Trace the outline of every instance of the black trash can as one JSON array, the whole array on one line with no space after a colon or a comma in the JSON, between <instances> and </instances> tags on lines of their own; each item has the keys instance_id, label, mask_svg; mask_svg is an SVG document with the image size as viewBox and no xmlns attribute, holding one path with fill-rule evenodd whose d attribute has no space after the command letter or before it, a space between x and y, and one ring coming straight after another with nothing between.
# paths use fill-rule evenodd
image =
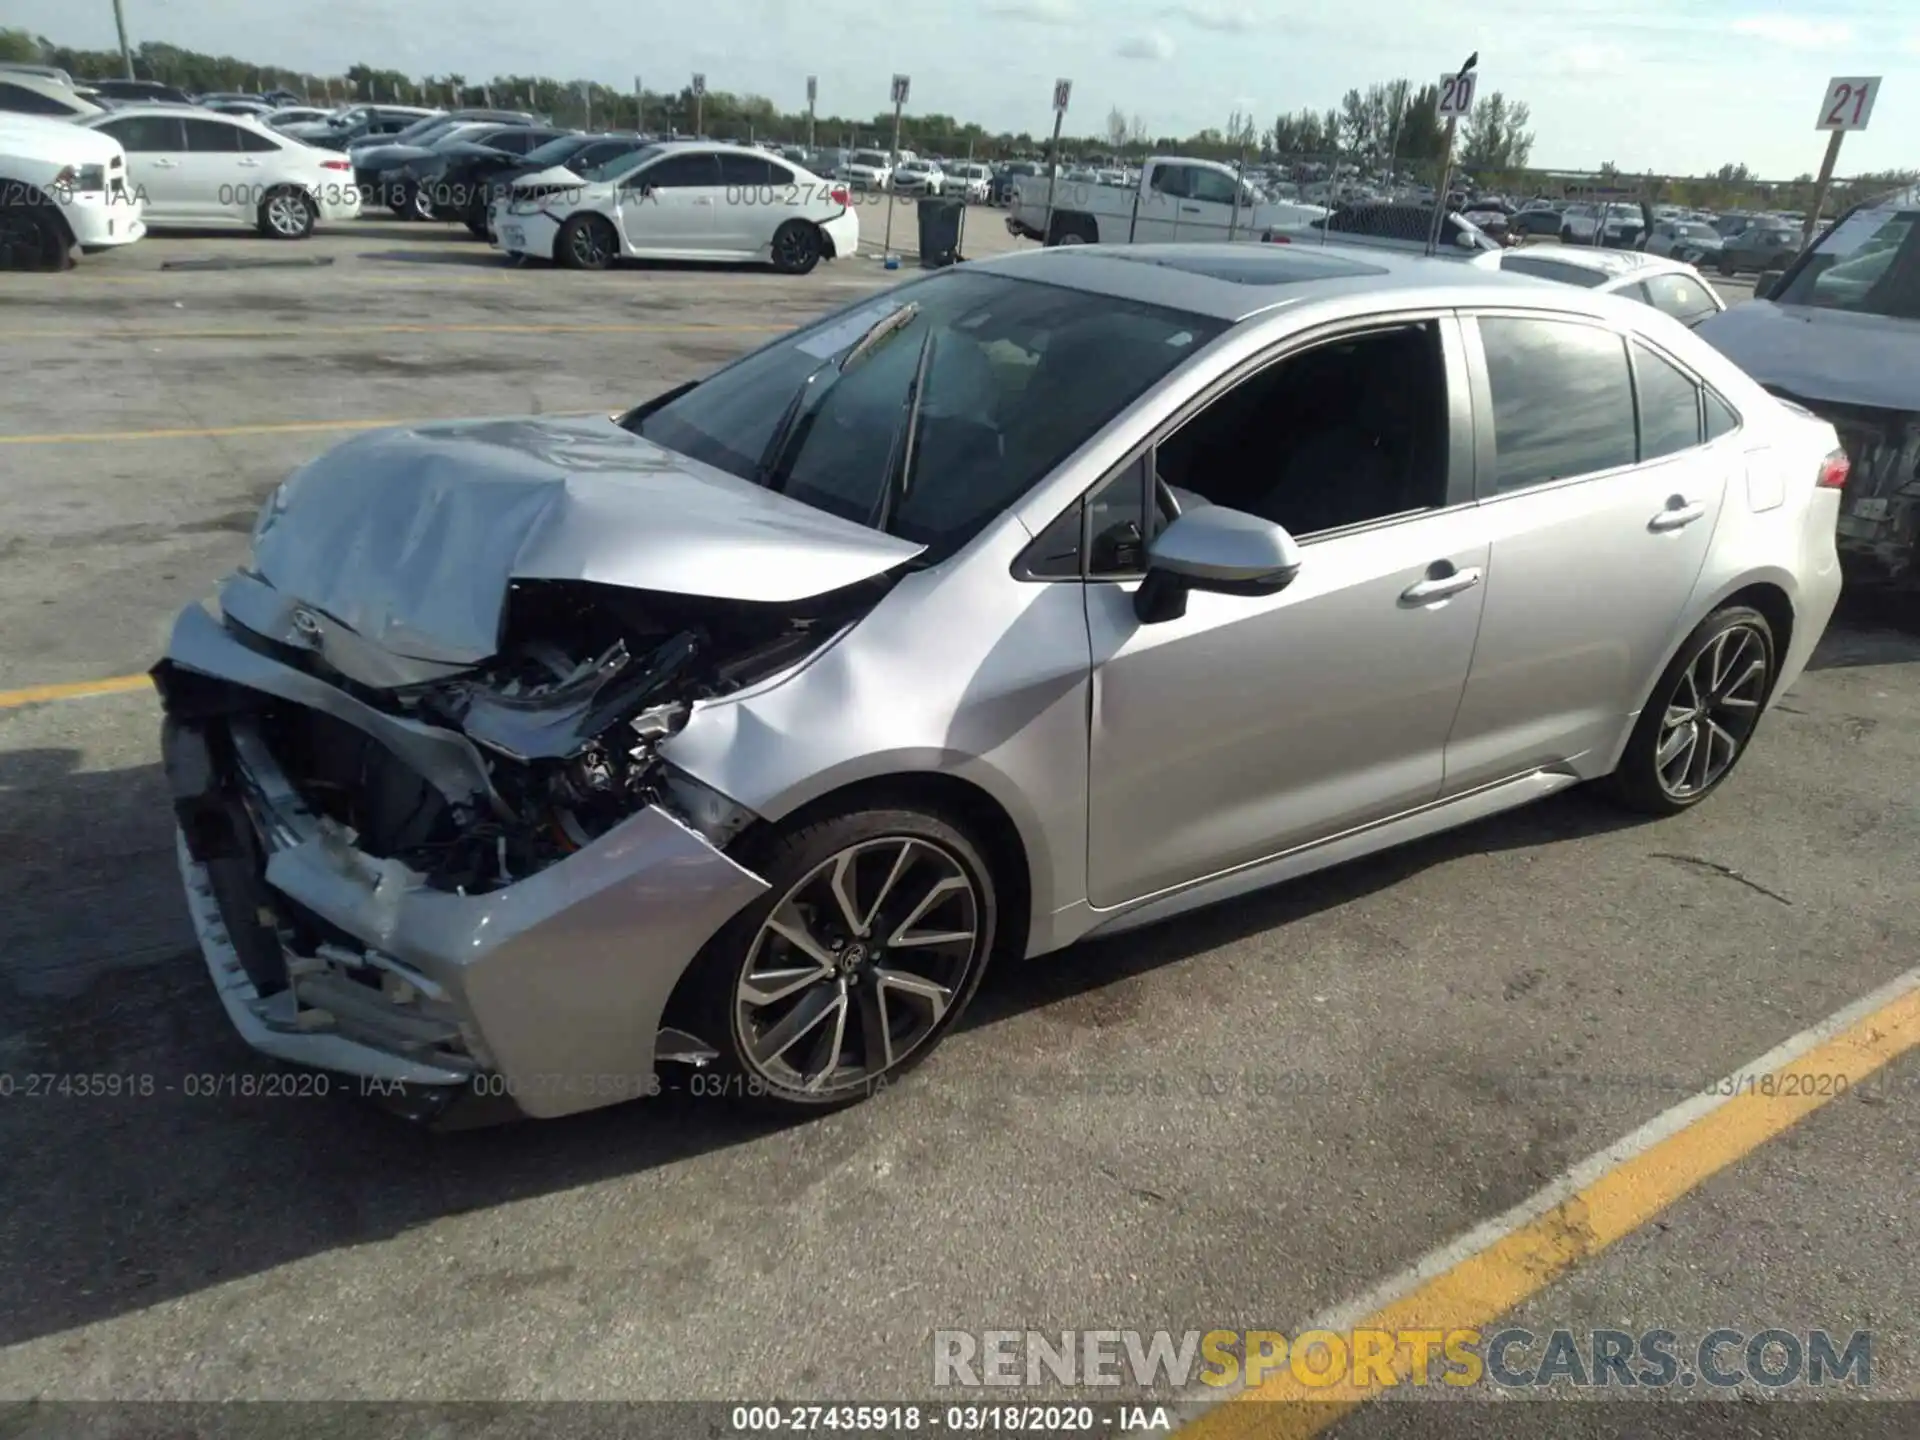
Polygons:
<instances>
[{"instance_id":1,"label":"black trash can","mask_svg":"<svg viewBox=\"0 0 1920 1440\"><path fill-rule=\"evenodd\" d=\"M918 222L918 248L922 268L940 268L954 264L959 258L961 222L965 211L965 200L951 197L921 197L915 205Z\"/></svg>"}]
</instances>

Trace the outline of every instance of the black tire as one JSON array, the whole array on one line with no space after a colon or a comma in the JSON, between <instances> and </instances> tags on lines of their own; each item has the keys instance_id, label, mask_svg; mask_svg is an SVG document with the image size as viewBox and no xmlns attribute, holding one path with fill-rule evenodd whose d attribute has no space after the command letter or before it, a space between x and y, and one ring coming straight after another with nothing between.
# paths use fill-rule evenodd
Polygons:
<instances>
[{"instance_id":1,"label":"black tire","mask_svg":"<svg viewBox=\"0 0 1920 1440\"><path fill-rule=\"evenodd\" d=\"M1559 234L1560 241L1564 244L1570 244L1574 243L1574 237L1570 227L1562 227Z\"/></svg>"},{"instance_id":2,"label":"black tire","mask_svg":"<svg viewBox=\"0 0 1920 1440\"><path fill-rule=\"evenodd\" d=\"M715 934L691 967L683 988L691 1030L721 1053L710 1067L710 1090L786 1116L820 1113L869 1099L925 1060L960 1017L982 980L995 943L998 917L994 874L965 828L943 815L923 808L885 806L827 816L747 842L738 859L769 883L769 891ZM839 967L770 1002L754 1003L740 993L749 974L784 968L805 954L763 927L783 907L838 958ZM910 961L884 965L888 931L896 938L913 927L958 925L971 922L970 949L943 960L918 940ZM821 885L838 856L856 854L846 879L856 910L870 907L866 929L829 940L844 910ZM968 891L953 891L932 908L914 909L940 876L964 876ZM889 977L925 981L932 971L947 997L942 1011L923 993L889 984ZM847 1064L844 1081L803 1089L808 1069L830 1078L857 1052L860 1064ZM868 1059L883 1031L888 1055L895 1044L909 1047L875 1068ZM787 1050L768 1052L783 1023L794 1029ZM765 946L781 946L771 968L759 963ZM819 1005L839 1006L839 1029L825 1030L835 1017ZM796 1025L810 1004L818 1018ZM899 855L919 856L899 869Z\"/></svg>"},{"instance_id":3,"label":"black tire","mask_svg":"<svg viewBox=\"0 0 1920 1440\"><path fill-rule=\"evenodd\" d=\"M0 271L60 272L73 266L71 237L57 211L44 200L23 195L0 202ZM1 188L9 182L0 181Z\"/></svg>"},{"instance_id":4,"label":"black tire","mask_svg":"<svg viewBox=\"0 0 1920 1440\"><path fill-rule=\"evenodd\" d=\"M1061 246L1097 243L1098 236L1093 222L1089 217L1074 215L1055 216L1045 242L1046 246Z\"/></svg>"},{"instance_id":5,"label":"black tire","mask_svg":"<svg viewBox=\"0 0 1920 1440\"><path fill-rule=\"evenodd\" d=\"M808 274L818 265L825 247L824 239L818 227L809 221L796 219L785 222L776 230L770 245L771 264L778 273L797 276Z\"/></svg>"},{"instance_id":6,"label":"black tire","mask_svg":"<svg viewBox=\"0 0 1920 1440\"><path fill-rule=\"evenodd\" d=\"M489 238L488 224L490 212L489 195L483 190L479 190L472 198L463 217L466 228L477 238L484 240Z\"/></svg>"},{"instance_id":7,"label":"black tire","mask_svg":"<svg viewBox=\"0 0 1920 1440\"><path fill-rule=\"evenodd\" d=\"M258 208L256 221L259 232L269 239L298 240L309 238L318 222L318 209L311 197L297 188L284 186L273 190L263 197Z\"/></svg>"},{"instance_id":8,"label":"black tire","mask_svg":"<svg viewBox=\"0 0 1920 1440\"><path fill-rule=\"evenodd\" d=\"M1628 808L1657 816L1675 815L1698 804L1721 786L1748 749L1777 674L1778 660L1772 625L1760 611L1744 606L1727 606L1713 613L1688 637L1654 686L1616 770L1599 785L1609 797ZM1702 684L1702 674L1723 667L1718 690ZM1663 761L1662 745L1670 742L1679 747ZM1676 736L1690 728L1694 737L1690 746ZM1695 716L1691 721L1674 722L1683 710ZM1673 783L1676 766L1684 783Z\"/></svg>"},{"instance_id":9,"label":"black tire","mask_svg":"<svg viewBox=\"0 0 1920 1440\"><path fill-rule=\"evenodd\" d=\"M573 215L565 222L555 240L555 259L568 268L586 270L605 270L611 265L619 250L617 234L609 221L598 213L586 212Z\"/></svg>"},{"instance_id":10,"label":"black tire","mask_svg":"<svg viewBox=\"0 0 1920 1440\"><path fill-rule=\"evenodd\" d=\"M1716 268L1719 274L1726 277L1731 277L1737 274L1737 267L1728 259L1721 257L1716 260Z\"/></svg>"}]
</instances>

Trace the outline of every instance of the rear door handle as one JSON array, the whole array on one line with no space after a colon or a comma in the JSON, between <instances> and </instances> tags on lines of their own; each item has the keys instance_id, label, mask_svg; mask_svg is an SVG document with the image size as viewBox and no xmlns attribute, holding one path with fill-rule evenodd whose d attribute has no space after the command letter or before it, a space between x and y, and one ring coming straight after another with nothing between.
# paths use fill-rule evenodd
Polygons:
<instances>
[{"instance_id":1,"label":"rear door handle","mask_svg":"<svg viewBox=\"0 0 1920 1440\"><path fill-rule=\"evenodd\" d=\"M1200 207L1196 205L1183 205L1181 209L1183 213L1196 214L1202 213Z\"/></svg>"},{"instance_id":2,"label":"rear door handle","mask_svg":"<svg viewBox=\"0 0 1920 1440\"><path fill-rule=\"evenodd\" d=\"M1675 496L1679 503L1669 502L1669 506L1654 516L1649 522L1649 529L1655 532L1662 532L1680 529L1704 517L1708 510L1704 503L1696 502L1688 503Z\"/></svg>"},{"instance_id":3,"label":"rear door handle","mask_svg":"<svg viewBox=\"0 0 1920 1440\"><path fill-rule=\"evenodd\" d=\"M700 205L704 205L711 206L714 202L711 197L695 197L694 203Z\"/></svg>"},{"instance_id":4,"label":"rear door handle","mask_svg":"<svg viewBox=\"0 0 1920 1440\"><path fill-rule=\"evenodd\" d=\"M152 162L155 168L178 168L179 162L171 159L166 159L157 159Z\"/></svg>"},{"instance_id":5,"label":"rear door handle","mask_svg":"<svg viewBox=\"0 0 1920 1440\"><path fill-rule=\"evenodd\" d=\"M1455 571L1449 575L1423 580L1404 591L1400 597L1402 605L1417 606L1428 604L1468 590L1479 583L1483 574L1480 568L1474 567Z\"/></svg>"}]
</instances>

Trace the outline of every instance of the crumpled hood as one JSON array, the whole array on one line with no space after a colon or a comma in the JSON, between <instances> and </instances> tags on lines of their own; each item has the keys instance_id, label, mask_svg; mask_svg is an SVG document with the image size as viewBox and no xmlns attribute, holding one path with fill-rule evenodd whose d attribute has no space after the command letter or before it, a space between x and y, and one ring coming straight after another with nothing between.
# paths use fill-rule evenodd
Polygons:
<instances>
[{"instance_id":1,"label":"crumpled hood","mask_svg":"<svg viewBox=\"0 0 1920 1440\"><path fill-rule=\"evenodd\" d=\"M1753 300L1707 319L1694 330L1760 382L1806 400L1906 411L1920 411L1920 321Z\"/></svg>"},{"instance_id":2,"label":"crumpled hood","mask_svg":"<svg viewBox=\"0 0 1920 1440\"><path fill-rule=\"evenodd\" d=\"M913 559L925 548L828 514L643 440L602 417L530 417L441 423L372 432L339 446L291 475L265 510L254 543L254 569L279 592L327 615L396 655L459 664L475 663L495 653L510 585L516 580L575 580L701 597L775 603L801 600L861 582Z\"/></svg>"}]
</instances>

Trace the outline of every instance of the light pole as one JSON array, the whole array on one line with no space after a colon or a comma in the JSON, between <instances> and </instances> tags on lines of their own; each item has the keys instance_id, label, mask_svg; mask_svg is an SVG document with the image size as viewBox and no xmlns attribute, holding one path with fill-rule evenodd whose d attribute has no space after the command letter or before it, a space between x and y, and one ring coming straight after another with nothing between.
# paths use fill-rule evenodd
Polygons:
<instances>
[{"instance_id":1,"label":"light pole","mask_svg":"<svg viewBox=\"0 0 1920 1440\"><path fill-rule=\"evenodd\" d=\"M131 80L135 79L134 66L128 41L122 0L112 0L117 33L126 79Z\"/></svg>"}]
</instances>

